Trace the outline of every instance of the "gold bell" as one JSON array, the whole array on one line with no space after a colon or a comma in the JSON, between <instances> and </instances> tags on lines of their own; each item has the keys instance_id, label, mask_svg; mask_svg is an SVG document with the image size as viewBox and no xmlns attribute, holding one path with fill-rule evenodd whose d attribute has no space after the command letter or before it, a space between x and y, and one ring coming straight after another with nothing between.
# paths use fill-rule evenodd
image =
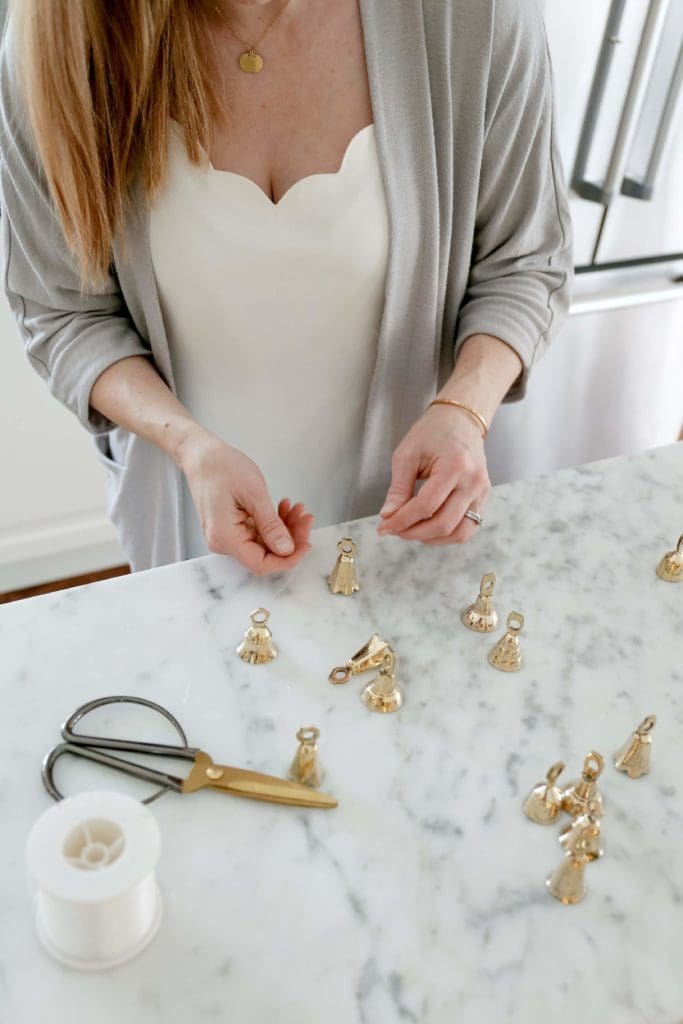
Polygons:
<instances>
[{"instance_id":1,"label":"gold bell","mask_svg":"<svg viewBox=\"0 0 683 1024\"><path fill-rule=\"evenodd\" d=\"M328 578L329 589L333 594L340 593L346 596L350 596L360 588L356 573L354 559L358 549L350 538L342 538L336 546L339 553L334 569Z\"/></svg>"},{"instance_id":2,"label":"gold bell","mask_svg":"<svg viewBox=\"0 0 683 1024\"><path fill-rule=\"evenodd\" d=\"M496 579L495 572L483 576L480 586L479 594L474 603L465 610L462 615L462 620L465 626L477 632L491 632L498 626L498 615L493 606L493 595Z\"/></svg>"},{"instance_id":3,"label":"gold bell","mask_svg":"<svg viewBox=\"0 0 683 1024\"><path fill-rule=\"evenodd\" d=\"M570 905L578 903L584 898L586 891L584 876L586 860L582 858L578 859L571 856L565 855L559 867L549 875L546 881L546 886L549 892L564 905Z\"/></svg>"},{"instance_id":4,"label":"gold bell","mask_svg":"<svg viewBox=\"0 0 683 1024\"><path fill-rule=\"evenodd\" d=\"M388 713L399 709L403 703L403 694L394 676L396 660L395 655L391 647L387 646L383 656L382 665L378 675L366 685L361 694L362 700L367 707L374 711L382 713Z\"/></svg>"},{"instance_id":5,"label":"gold bell","mask_svg":"<svg viewBox=\"0 0 683 1024\"><path fill-rule=\"evenodd\" d=\"M594 814L586 813L578 816L571 821L560 834L559 841L565 849L565 853L576 857L585 855L586 861L593 861L602 856L604 852L600 844L600 821Z\"/></svg>"},{"instance_id":6,"label":"gold bell","mask_svg":"<svg viewBox=\"0 0 683 1024\"><path fill-rule=\"evenodd\" d=\"M381 666L383 661L384 655L389 645L382 639L378 633L374 633L366 644L349 659L344 666L340 666L332 669L328 677L330 682L336 685L347 683L352 675L361 674L369 669Z\"/></svg>"},{"instance_id":7,"label":"gold bell","mask_svg":"<svg viewBox=\"0 0 683 1024\"><path fill-rule=\"evenodd\" d=\"M524 617L520 613L512 612L508 615L506 624L507 632L495 645L490 652L488 658L490 664L500 670L510 672L519 670L522 666L523 658L518 636L524 626Z\"/></svg>"},{"instance_id":8,"label":"gold bell","mask_svg":"<svg viewBox=\"0 0 683 1024\"><path fill-rule=\"evenodd\" d=\"M547 877L546 886L551 894L562 903L566 905L578 903L584 898L586 891L584 877L585 865L601 856L603 852L599 846L600 825L596 818L590 815L582 815L583 820L578 819L562 833L567 851L560 866Z\"/></svg>"},{"instance_id":9,"label":"gold bell","mask_svg":"<svg viewBox=\"0 0 683 1024\"><path fill-rule=\"evenodd\" d=\"M648 773L650 769L650 760L652 739L651 732L655 725L657 720L655 715L648 715L624 744L614 755L614 763L617 769L626 773L633 779Z\"/></svg>"},{"instance_id":10,"label":"gold bell","mask_svg":"<svg viewBox=\"0 0 683 1024\"><path fill-rule=\"evenodd\" d=\"M312 788L316 788L320 786L323 774L319 761L317 751L317 741L320 735L320 730L313 726L300 728L296 735L300 744L290 767L289 778L294 781Z\"/></svg>"},{"instance_id":11,"label":"gold bell","mask_svg":"<svg viewBox=\"0 0 683 1024\"><path fill-rule=\"evenodd\" d=\"M582 777L562 791L562 809L574 817L589 812L596 817L602 817L603 811L603 801L596 782L604 769L604 759L599 753L592 751L585 757Z\"/></svg>"},{"instance_id":12,"label":"gold bell","mask_svg":"<svg viewBox=\"0 0 683 1024\"><path fill-rule=\"evenodd\" d=\"M565 767L564 762L560 761L552 765L547 773L545 782L541 782L533 788L523 805L524 812L531 821L544 825L554 822L561 810L562 795L560 789L555 784L558 777Z\"/></svg>"},{"instance_id":13,"label":"gold bell","mask_svg":"<svg viewBox=\"0 0 683 1024\"><path fill-rule=\"evenodd\" d=\"M683 581L683 534L679 537L676 549L665 554L662 558L657 567L656 572L659 577L664 580L674 582Z\"/></svg>"},{"instance_id":14,"label":"gold bell","mask_svg":"<svg viewBox=\"0 0 683 1024\"><path fill-rule=\"evenodd\" d=\"M272 634L266 624L270 616L270 612L262 607L250 613L251 625L246 631L242 642L236 652L242 660L250 664L262 664L270 662L277 657L278 652L272 639Z\"/></svg>"}]
</instances>

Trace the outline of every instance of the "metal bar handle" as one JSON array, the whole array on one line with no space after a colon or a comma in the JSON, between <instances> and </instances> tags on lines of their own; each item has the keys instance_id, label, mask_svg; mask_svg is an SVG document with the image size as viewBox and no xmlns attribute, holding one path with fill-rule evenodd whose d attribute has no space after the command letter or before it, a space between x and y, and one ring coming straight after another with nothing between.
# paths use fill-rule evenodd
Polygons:
<instances>
[{"instance_id":1,"label":"metal bar handle","mask_svg":"<svg viewBox=\"0 0 683 1024\"><path fill-rule=\"evenodd\" d=\"M577 150L571 183L573 189L583 198L600 203L604 202L602 190L599 186L588 181L586 177L586 169L604 96L610 73L616 47L620 42L619 33L626 5L626 0L612 0L608 14L601 46L596 65Z\"/></svg>"},{"instance_id":2,"label":"metal bar handle","mask_svg":"<svg viewBox=\"0 0 683 1024\"><path fill-rule=\"evenodd\" d=\"M624 177L627 161L646 94L649 79L671 0L650 0L638 50L622 111L603 186L585 180L585 168L606 81L607 72L597 69L593 89L597 81L600 87L597 98L591 95L584 128L588 138L587 146L582 138L573 175L572 186L582 197L607 206L620 188ZM616 40L614 31L610 31L615 6L614 2L609 16L598 65L606 56L606 45L612 45ZM625 4L620 4L616 7L619 18L616 24L618 29ZM611 52L608 59L608 71L611 60Z\"/></svg>"},{"instance_id":3,"label":"metal bar handle","mask_svg":"<svg viewBox=\"0 0 683 1024\"><path fill-rule=\"evenodd\" d=\"M646 201L652 199L656 180L669 136L683 86L683 42L681 45L655 138L647 169L642 180L638 181L627 176L623 181L621 189L622 194L634 198Z\"/></svg>"},{"instance_id":4,"label":"metal bar handle","mask_svg":"<svg viewBox=\"0 0 683 1024\"><path fill-rule=\"evenodd\" d=\"M657 304L672 301L683 301L683 283L674 279L671 284L628 292L616 289L604 291L581 298L576 298L571 302L570 315L575 316Z\"/></svg>"}]
</instances>

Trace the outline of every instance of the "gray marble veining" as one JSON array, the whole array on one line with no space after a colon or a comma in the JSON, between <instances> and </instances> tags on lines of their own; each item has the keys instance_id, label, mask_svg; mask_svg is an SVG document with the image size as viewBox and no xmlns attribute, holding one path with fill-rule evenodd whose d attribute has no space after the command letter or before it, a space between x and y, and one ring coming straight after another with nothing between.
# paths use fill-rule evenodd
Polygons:
<instances>
[{"instance_id":1,"label":"gray marble veining","mask_svg":"<svg viewBox=\"0 0 683 1024\"><path fill-rule=\"evenodd\" d=\"M0 1020L9 1024L37 1020L181 1024L187 1020L351 1024L519 1022L525 1024L672 1024L683 1019L683 768L683 586L657 580L654 566L683 530L683 444L494 489L481 534L466 547L430 549L375 535L373 519L316 531L309 558L287 578L253 579L228 559L215 556L4 606L0 611L2 873L0 877ZM51 804L40 784L39 759L58 738L59 724L81 701L116 692L144 695L169 707L184 724L190 741L225 762L283 775L292 759L297 728L310 722L321 728L320 757L340 807L330 812L274 807L207 792L185 797L170 794L153 805L165 843L159 870L165 913L159 935L139 958L109 973L79 975L52 962L36 941L22 851L30 825ZM576 776L589 749L604 753L604 858L586 868L589 895L579 906L563 908L546 893L543 880L562 858L557 827L535 827L522 815L521 800L557 758L568 762L563 782ZM326 677L376 630L394 645L407 700L400 713L384 717L369 713L358 697L368 675L334 688ZM612 767L611 755L648 712L657 714L651 775L633 782ZM256 605L268 607L280 657L268 667L245 666L233 653ZM523 612L525 667L511 676L490 668L485 657L512 609ZM458 615L475 597L482 574L494 570L501 627L493 636L478 636L462 627ZM357 542L361 592L349 599L329 594L323 580L334 564L338 537L348 534ZM141 792L120 776L74 763L60 765L59 780L65 790L101 785ZM101 716L98 725L173 739L156 722L119 709Z\"/></svg>"}]
</instances>

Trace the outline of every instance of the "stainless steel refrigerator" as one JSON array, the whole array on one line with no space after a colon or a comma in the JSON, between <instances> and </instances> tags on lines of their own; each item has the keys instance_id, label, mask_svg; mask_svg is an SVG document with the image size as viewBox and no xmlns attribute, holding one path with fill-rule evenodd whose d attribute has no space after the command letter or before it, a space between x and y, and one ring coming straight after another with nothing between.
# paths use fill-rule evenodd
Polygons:
<instances>
[{"instance_id":1,"label":"stainless steel refrigerator","mask_svg":"<svg viewBox=\"0 0 683 1024\"><path fill-rule=\"evenodd\" d=\"M555 86L555 126L570 196L575 239L575 288L570 318L547 353L534 367L526 399L500 408L487 441L490 476L495 483L677 441L683 424L683 0L542 0Z\"/></svg>"}]
</instances>

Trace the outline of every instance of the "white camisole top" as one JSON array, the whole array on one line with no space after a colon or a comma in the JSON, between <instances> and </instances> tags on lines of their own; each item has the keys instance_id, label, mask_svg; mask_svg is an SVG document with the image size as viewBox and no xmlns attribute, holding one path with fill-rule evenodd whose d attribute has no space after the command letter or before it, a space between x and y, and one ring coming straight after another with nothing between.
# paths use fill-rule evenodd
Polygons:
<instances>
[{"instance_id":1,"label":"white camisole top","mask_svg":"<svg viewBox=\"0 0 683 1024\"><path fill-rule=\"evenodd\" d=\"M372 123L352 137L338 172L313 174L296 182L275 205L255 182L236 173L191 165L177 124L171 123L168 184L150 209L151 254L179 399L197 421L251 458L263 472L275 508L282 497L304 502L320 526L347 520L352 487L355 479L382 312L389 245L389 221ZM189 489L184 481L185 532L188 558L209 553Z\"/></svg>"}]
</instances>

